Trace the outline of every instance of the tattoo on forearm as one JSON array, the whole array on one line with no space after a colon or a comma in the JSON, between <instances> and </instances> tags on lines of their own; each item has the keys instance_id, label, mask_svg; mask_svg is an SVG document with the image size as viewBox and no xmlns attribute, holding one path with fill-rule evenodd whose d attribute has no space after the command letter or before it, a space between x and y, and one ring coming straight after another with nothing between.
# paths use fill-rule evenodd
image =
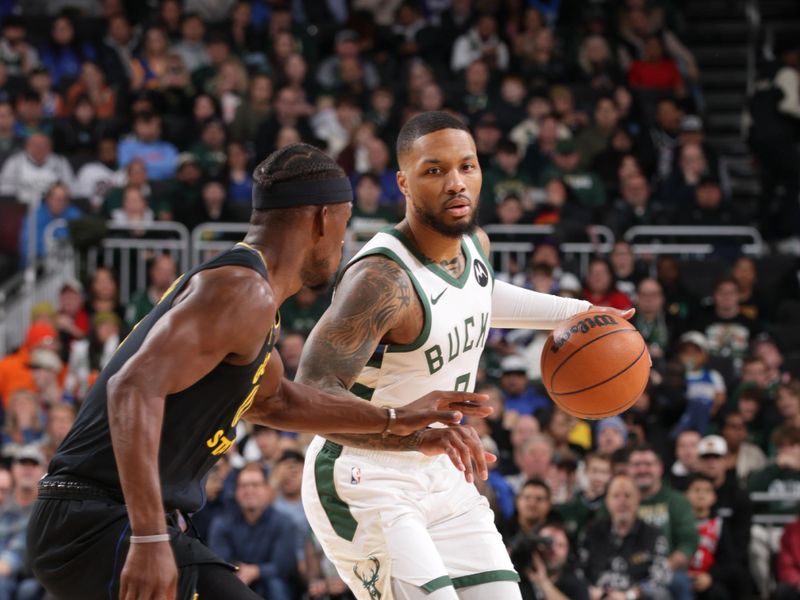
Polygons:
<instances>
[{"instance_id":1,"label":"tattoo on forearm","mask_svg":"<svg viewBox=\"0 0 800 600\"><path fill-rule=\"evenodd\" d=\"M362 449L381 450L410 451L418 450L421 446L424 436L424 430L420 430L408 436L399 436L391 435L384 437L380 434L326 434L325 437L330 440L341 444Z\"/></svg>"},{"instance_id":2,"label":"tattoo on forearm","mask_svg":"<svg viewBox=\"0 0 800 600\"><path fill-rule=\"evenodd\" d=\"M329 391L342 391L348 389L353 383L384 335L396 325L406 310L412 306L413 292L409 278L398 264L382 257L364 259L351 267L352 271L336 293L347 299L332 306L309 337L297 377L298 381L313 384Z\"/></svg>"}]
</instances>

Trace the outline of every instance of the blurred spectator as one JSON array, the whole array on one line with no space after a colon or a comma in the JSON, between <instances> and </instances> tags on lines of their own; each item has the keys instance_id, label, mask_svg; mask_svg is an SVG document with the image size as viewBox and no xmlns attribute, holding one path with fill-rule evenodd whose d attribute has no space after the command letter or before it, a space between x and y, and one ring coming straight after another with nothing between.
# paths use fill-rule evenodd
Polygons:
<instances>
[{"instance_id":1,"label":"blurred spectator","mask_svg":"<svg viewBox=\"0 0 800 600\"><path fill-rule=\"evenodd\" d=\"M574 74L579 84L583 84L593 92L599 94L611 92L619 84L623 81L623 75L613 58L608 40L600 34L592 34L585 37L578 50L578 72Z\"/></svg>"},{"instance_id":2,"label":"blurred spectator","mask_svg":"<svg viewBox=\"0 0 800 600\"><path fill-rule=\"evenodd\" d=\"M15 128L15 114L13 106L8 100L0 99L0 168L8 157L21 149L20 142L16 135Z\"/></svg>"},{"instance_id":3,"label":"blurred spectator","mask_svg":"<svg viewBox=\"0 0 800 600\"><path fill-rule=\"evenodd\" d=\"M53 350L39 348L32 352L28 365L34 381L34 385L31 389L35 392L37 403L44 408L69 399L61 382L64 365L58 354Z\"/></svg>"},{"instance_id":4,"label":"blurred spectator","mask_svg":"<svg viewBox=\"0 0 800 600\"><path fill-rule=\"evenodd\" d=\"M622 418L618 416L604 418L597 422L595 438L597 442L597 453L604 456L609 456L626 445L628 434L627 428Z\"/></svg>"},{"instance_id":5,"label":"blurred spectator","mask_svg":"<svg viewBox=\"0 0 800 600\"><path fill-rule=\"evenodd\" d=\"M729 357L734 360L737 369L741 367L741 362L748 352L750 341L758 332L758 326L756 322L742 314L739 302L739 292L737 283L732 277L722 277L715 283L713 295L713 306L702 315L698 316L696 327L705 334L708 340L708 350L711 355L716 356Z\"/></svg>"},{"instance_id":6,"label":"blurred spectator","mask_svg":"<svg viewBox=\"0 0 800 600\"><path fill-rule=\"evenodd\" d=\"M107 32L98 50L98 61L107 75L109 85L126 88L133 74L133 50L137 43L131 23L122 12L109 17L108 21Z\"/></svg>"},{"instance_id":7,"label":"blurred spectator","mask_svg":"<svg viewBox=\"0 0 800 600\"><path fill-rule=\"evenodd\" d=\"M538 203L531 217L532 222L536 224L555 225L554 238L560 242L581 241L586 238L586 227L590 224L591 216L591 211L579 204L572 189L568 187L562 179L554 178L547 181L544 187L544 198L543 202Z\"/></svg>"},{"instance_id":8,"label":"blurred spectator","mask_svg":"<svg viewBox=\"0 0 800 600\"><path fill-rule=\"evenodd\" d=\"M608 306L623 310L633 307L630 298L622 292L616 289L614 275L608 260L600 257L593 257L589 264L584 294L584 298L596 306Z\"/></svg>"},{"instance_id":9,"label":"blurred spectator","mask_svg":"<svg viewBox=\"0 0 800 600\"><path fill-rule=\"evenodd\" d=\"M571 138L571 131L557 120L552 114L552 104L549 99L540 95L532 95L528 100L526 105L527 117L514 126L510 131L509 138L517 144L520 155L525 156L530 146L538 140L544 123L549 121L547 137L543 145L539 143L541 155L553 154L557 140ZM532 162L526 159L526 163Z\"/></svg>"},{"instance_id":10,"label":"blurred spectator","mask_svg":"<svg viewBox=\"0 0 800 600\"><path fill-rule=\"evenodd\" d=\"M224 494L225 482L231 471L227 456L225 454L209 471L205 484L206 502L200 511L191 516L192 525L196 530L201 539L208 539L211 521L224 516L227 506Z\"/></svg>"},{"instance_id":11,"label":"blurred spectator","mask_svg":"<svg viewBox=\"0 0 800 600\"><path fill-rule=\"evenodd\" d=\"M562 179L571 189L582 206L595 212L599 211L606 205L606 197L604 187L597 175L580 167L581 157L573 140L562 140L557 143L553 157L553 166L545 169L540 176L540 182L545 182L554 177Z\"/></svg>"},{"instance_id":12,"label":"blurred spectator","mask_svg":"<svg viewBox=\"0 0 800 600\"><path fill-rule=\"evenodd\" d=\"M98 140L95 155L95 159L83 165L78 172L73 189L75 197L88 199L90 210L99 214L103 208L104 199L116 182L120 181L120 176L117 172L117 143L115 139L108 137L103 137Z\"/></svg>"},{"instance_id":13,"label":"blurred spectator","mask_svg":"<svg viewBox=\"0 0 800 600\"><path fill-rule=\"evenodd\" d=\"M43 201L39 206L35 216L35 222L33 226L36 246L36 258L44 257L45 253L45 231L52 222L58 219L69 221L81 218L81 211L70 204L69 189L63 182L57 182L52 184L45 194ZM21 264L27 265L29 254L30 227L27 214L22 222L19 243L19 249ZM67 236L67 228L63 226L55 228L52 232L54 239L64 240Z\"/></svg>"},{"instance_id":14,"label":"blurred spectator","mask_svg":"<svg viewBox=\"0 0 800 600\"><path fill-rule=\"evenodd\" d=\"M579 553L581 568L590 586L589 591L591 599L624 600L633 596L661 600L667 600L671 597L666 587L669 580L668 543L657 527L647 524L640 516L640 493L632 478L618 474L611 479L605 501L609 517L595 519L582 534Z\"/></svg>"},{"instance_id":15,"label":"blurred spectator","mask_svg":"<svg viewBox=\"0 0 800 600\"><path fill-rule=\"evenodd\" d=\"M534 89L541 89L564 80L567 73L566 65L559 51L554 33L549 29L542 29L535 34L534 41L533 54L529 55L521 66L522 73L528 78L530 87Z\"/></svg>"},{"instance_id":16,"label":"blurred spectator","mask_svg":"<svg viewBox=\"0 0 800 600\"><path fill-rule=\"evenodd\" d=\"M507 70L509 62L509 50L504 41L498 35L496 18L488 14L483 14L478 19L476 24L466 33L457 38L453 46L450 64L453 71L459 71L479 60L484 61L491 68L501 70Z\"/></svg>"},{"instance_id":17,"label":"blurred spectator","mask_svg":"<svg viewBox=\"0 0 800 600\"><path fill-rule=\"evenodd\" d=\"M524 483L530 479L539 479L546 480L551 473L553 465L553 446L552 441L547 435L536 433L526 433L525 437L520 437L516 427L512 433L512 441L514 453L514 462L519 471L516 475L507 475L506 480L514 491L518 493ZM522 415L521 420L528 415Z\"/></svg>"},{"instance_id":18,"label":"blurred spectator","mask_svg":"<svg viewBox=\"0 0 800 600\"><path fill-rule=\"evenodd\" d=\"M725 403L727 395L725 383L719 372L707 366L709 358L709 340L699 331L688 331L680 337L677 349L678 358L685 368L686 394L687 402L686 409L672 433L675 437L681 432L689 430L697 431L703 435L707 433L712 419Z\"/></svg>"},{"instance_id":19,"label":"blurred spectator","mask_svg":"<svg viewBox=\"0 0 800 600\"><path fill-rule=\"evenodd\" d=\"M272 111L268 116L258 127L255 139L255 156L267 156L277 148L276 140L280 131L283 127L294 127L300 135L301 140L310 140L313 136L307 117L301 114L302 104L298 93L293 89L285 87L277 91Z\"/></svg>"},{"instance_id":20,"label":"blurred spectator","mask_svg":"<svg viewBox=\"0 0 800 600\"><path fill-rule=\"evenodd\" d=\"M18 389L35 389L35 382L29 365L32 353L38 349L44 349L57 351L59 347L57 331L50 322L37 321L28 328L24 344L15 352L0 359L0 395L6 407L12 393Z\"/></svg>"},{"instance_id":21,"label":"blurred spectator","mask_svg":"<svg viewBox=\"0 0 800 600\"><path fill-rule=\"evenodd\" d=\"M698 471L713 481L716 499L713 505L714 513L725 520L734 543L734 550L732 557L744 570L747 566L747 550L750 540L750 529L753 513L753 507L747 493L739 487L735 472L728 469L727 455L728 449L724 438L717 435L709 435L702 439L699 446L699 454L700 458ZM743 593L749 587L746 581L741 581L738 586Z\"/></svg>"},{"instance_id":22,"label":"blurred spectator","mask_svg":"<svg viewBox=\"0 0 800 600\"><path fill-rule=\"evenodd\" d=\"M786 526L781 537L780 548L777 559L777 574L778 588L774 597L777 600L797 600L800 596L800 520L796 520Z\"/></svg>"},{"instance_id":23,"label":"blurred spectator","mask_svg":"<svg viewBox=\"0 0 800 600\"><path fill-rule=\"evenodd\" d=\"M638 284L636 296L637 300L636 305L637 311L631 321L641 333L647 344L652 359L657 364L665 358L667 352L671 347L674 336L675 325L673 319L667 313L665 309L665 299L661 285L655 278L644 278Z\"/></svg>"},{"instance_id":24,"label":"blurred spectator","mask_svg":"<svg viewBox=\"0 0 800 600\"><path fill-rule=\"evenodd\" d=\"M380 82L379 74L373 63L359 56L360 52L359 43L361 39L358 33L349 29L345 29L338 32L335 37L334 49L335 55L329 57L321 62L316 73L316 79L319 85L326 91L336 90L342 83L342 64L350 60L358 60L361 67L365 84L368 90L374 89Z\"/></svg>"},{"instance_id":25,"label":"blurred spectator","mask_svg":"<svg viewBox=\"0 0 800 600\"><path fill-rule=\"evenodd\" d=\"M64 89L66 85L77 79L81 71L81 63L86 60L96 61L96 50L91 43L77 39L74 24L71 18L63 14L53 19L50 31L50 38L47 44L42 47L40 54L41 62L48 70L52 78L53 85L57 88Z\"/></svg>"},{"instance_id":26,"label":"blurred spectator","mask_svg":"<svg viewBox=\"0 0 800 600\"><path fill-rule=\"evenodd\" d=\"M40 66L33 70L28 77L28 84L31 91L38 95L41 105L42 128L48 127L51 119L56 116L57 103L61 100L61 96L55 92L50 73L46 67Z\"/></svg>"},{"instance_id":27,"label":"blurred spectator","mask_svg":"<svg viewBox=\"0 0 800 600\"><path fill-rule=\"evenodd\" d=\"M133 159L124 170L114 181L116 185L109 190L105 198L102 212L105 216L110 217L113 211L122 207L123 195L127 187L134 187L140 190L143 195L148 199L148 204L154 200L152 188L148 179L147 170L143 159Z\"/></svg>"},{"instance_id":28,"label":"blurred spectator","mask_svg":"<svg viewBox=\"0 0 800 600\"><path fill-rule=\"evenodd\" d=\"M613 245L609 259L615 279L617 289L625 294L633 301L637 301L637 285L646 275L645 271L642 267L636 260L630 243L624 240L616 240Z\"/></svg>"},{"instance_id":29,"label":"blurred spectator","mask_svg":"<svg viewBox=\"0 0 800 600\"><path fill-rule=\"evenodd\" d=\"M250 158L245 146L239 142L230 142L227 146L227 155L226 174L228 199L235 210L243 215L249 216L252 204L252 193L253 181L249 164Z\"/></svg>"},{"instance_id":30,"label":"blurred spectator","mask_svg":"<svg viewBox=\"0 0 800 600\"><path fill-rule=\"evenodd\" d=\"M65 386L68 392L81 401L85 398L87 392L94 383L99 372L105 367L122 340L122 323L118 315L113 312L96 312L92 320L92 330L87 338L74 343L71 348L69 360L69 371L65 382Z\"/></svg>"},{"instance_id":31,"label":"blurred spectator","mask_svg":"<svg viewBox=\"0 0 800 600\"><path fill-rule=\"evenodd\" d=\"M493 164L483 166L483 183L481 189L480 211L483 216L480 220L485 223L491 222L491 216L497 207L507 196L512 195L521 200L524 206L531 206L531 192L534 181L527 171L520 166L521 161L517 147L511 140L502 139L498 144Z\"/></svg>"},{"instance_id":32,"label":"blurred spectator","mask_svg":"<svg viewBox=\"0 0 800 600\"><path fill-rule=\"evenodd\" d=\"M143 41L141 48L137 55L131 59L131 76L130 85L132 90L157 89L162 87L163 78L167 70L167 57L170 50L168 34L163 25L150 24L146 29L142 37Z\"/></svg>"},{"instance_id":33,"label":"blurred spectator","mask_svg":"<svg viewBox=\"0 0 800 600\"><path fill-rule=\"evenodd\" d=\"M212 118L203 123L198 142L191 146L189 151L196 160L204 175L209 178L218 178L221 174L227 159L226 152L226 132L224 123L218 119Z\"/></svg>"},{"instance_id":34,"label":"blurred spectator","mask_svg":"<svg viewBox=\"0 0 800 600\"><path fill-rule=\"evenodd\" d=\"M77 279L69 278L63 282L58 299L58 313L56 322L62 350L62 357L66 358L74 341L82 339L87 335L90 329L90 321L88 313L84 308L85 302L83 285Z\"/></svg>"},{"instance_id":35,"label":"blurred spectator","mask_svg":"<svg viewBox=\"0 0 800 600\"><path fill-rule=\"evenodd\" d=\"M737 258L731 271L731 275L737 284L739 292L739 301L741 314L755 321L765 321L769 313L766 300L757 289L757 270L755 262L751 257L746 256L742 256Z\"/></svg>"},{"instance_id":36,"label":"blurred spectator","mask_svg":"<svg viewBox=\"0 0 800 600\"><path fill-rule=\"evenodd\" d=\"M4 64L10 77L25 77L39 64L39 57L37 51L27 40L27 28L24 20L16 16L10 15L3 20L2 31L2 38L0 38L0 62Z\"/></svg>"},{"instance_id":37,"label":"blurred spectator","mask_svg":"<svg viewBox=\"0 0 800 600\"><path fill-rule=\"evenodd\" d=\"M88 98L95 109L96 117L103 119L110 119L116 115L116 93L107 85L105 73L96 62L85 60L81 65L79 78L67 90L63 103L59 102L57 112L59 117L68 117L75 111L78 101L84 97Z\"/></svg>"},{"instance_id":38,"label":"blurred spectator","mask_svg":"<svg viewBox=\"0 0 800 600\"><path fill-rule=\"evenodd\" d=\"M723 418L721 433L727 444L728 452L726 459L726 465L728 469L734 469L740 484L745 484L751 473L761 470L766 464L766 456L760 448L747 440L747 426L740 412L728 412Z\"/></svg>"},{"instance_id":39,"label":"blurred spectator","mask_svg":"<svg viewBox=\"0 0 800 600\"><path fill-rule=\"evenodd\" d=\"M157 303L164 295L169 286L177 279L177 266L174 258L168 254L159 254L152 261L148 273L149 277L147 289L136 291L130 298L125 314L125 320L128 327L132 327L148 314Z\"/></svg>"},{"instance_id":40,"label":"blurred spectator","mask_svg":"<svg viewBox=\"0 0 800 600\"><path fill-rule=\"evenodd\" d=\"M291 600L291 580L296 571L296 555L285 550L294 547L297 534L293 523L273 506L274 491L269 484L260 465L249 462L238 474L236 481L236 507L223 513L211 522L209 536L209 547L223 559L238 566L236 576L258 594L274 600Z\"/></svg>"},{"instance_id":41,"label":"blurred spectator","mask_svg":"<svg viewBox=\"0 0 800 600\"><path fill-rule=\"evenodd\" d=\"M666 540L669 553L668 562L672 575L669 585L670 592L676 600L691 597L691 582L686 571L689 559L694 555L698 542L698 538L688 501L678 492L669 488L662 482L663 466L661 459L650 447L640 446L631 451L630 458L630 467L633 478L641 494L641 503L638 510L639 517L647 523L659 529Z\"/></svg>"},{"instance_id":42,"label":"blurred spectator","mask_svg":"<svg viewBox=\"0 0 800 600\"><path fill-rule=\"evenodd\" d=\"M694 188L694 201L689 205L687 210L678 213L676 221L684 225L715 226L735 225L740 222L738 217L731 207L727 206L719 182L711 176L704 176Z\"/></svg>"},{"instance_id":43,"label":"blurred spectator","mask_svg":"<svg viewBox=\"0 0 800 600\"><path fill-rule=\"evenodd\" d=\"M734 542L727 521L713 509L717 496L712 480L704 475L693 475L689 482L686 492L686 496L692 508L700 541L698 548L689 565L689 574L692 579L695 596L698 600L723 600L743 597L739 581L742 570L738 568Z\"/></svg>"},{"instance_id":44,"label":"blurred spectator","mask_svg":"<svg viewBox=\"0 0 800 600\"><path fill-rule=\"evenodd\" d=\"M493 100L490 89L491 79L491 71L489 65L483 60L476 60L468 64L463 73L463 89L459 90L458 99L456 107L460 112L464 113L470 122L475 123L476 119L482 119L489 110ZM497 127L497 118L492 111L490 121Z\"/></svg>"},{"instance_id":45,"label":"blurred spectator","mask_svg":"<svg viewBox=\"0 0 800 600\"><path fill-rule=\"evenodd\" d=\"M52 138L55 151L70 157L71 164L77 169L90 161L94 155L100 137L105 133L105 129L98 119L95 107L87 95L78 98L75 102L74 112L68 118L56 120Z\"/></svg>"},{"instance_id":46,"label":"blurred spectator","mask_svg":"<svg viewBox=\"0 0 800 600\"><path fill-rule=\"evenodd\" d=\"M645 167L646 172L655 174L657 181L664 181L672 171L683 114L677 102L671 98L663 98L658 101L656 108L654 125L647 130L642 132L638 145L641 159Z\"/></svg>"},{"instance_id":47,"label":"blurred spectator","mask_svg":"<svg viewBox=\"0 0 800 600\"><path fill-rule=\"evenodd\" d=\"M0 511L0 593L5 598L23 598L28 599L34 597L38 586L33 580L27 580L15 591L18 576L24 573L25 564L26 530L32 507L38 493L38 480L45 475L44 460L38 447L33 444L19 449L15 455L11 470L13 482L13 490Z\"/></svg>"},{"instance_id":48,"label":"blurred spectator","mask_svg":"<svg viewBox=\"0 0 800 600\"><path fill-rule=\"evenodd\" d=\"M312 118L311 122L315 135L326 143L328 150L332 156L337 157L348 144L361 120L362 113L358 102L353 96L338 96L332 104L325 99L320 99L317 112Z\"/></svg>"},{"instance_id":49,"label":"blurred spectator","mask_svg":"<svg viewBox=\"0 0 800 600\"><path fill-rule=\"evenodd\" d=\"M106 313L111 312L116 314L120 318L120 322L124 322L125 309L119 302L119 288L116 274L110 267L97 267L92 276L89 288L89 299L86 307L88 312L91 317L98 313Z\"/></svg>"},{"instance_id":50,"label":"blurred spectator","mask_svg":"<svg viewBox=\"0 0 800 600\"><path fill-rule=\"evenodd\" d=\"M26 139L37 133L48 135L52 134L53 128L53 123L51 118L46 115L42 97L40 93L32 89L28 89L20 93L16 99L16 105L17 121L15 127L15 132L18 137L22 139Z\"/></svg>"},{"instance_id":51,"label":"blurred spectator","mask_svg":"<svg viewBox=\"0 0 800 600\"><path fill-rule=\"evenodd\" d=\"M695 197L695 189L705 175L709 174L709 167L701 145L693 143L688 143L680 146L678 150L678 168L673 170L662 186L660 196L663 204L677 211L684 210L692 205Z\"/></svg>"},{"instance_id":52,"label":"blurred spectator","mask_svg":"<svg viewBox=\"0 0 800 600\"><path fill-rule=\"evenodd\" d=\"M557 84L549 88L549 95L552 102L554 111L559 120L570 129L571 133L576 133L589 125L589 115L576 105L575 96L571 87L563 84Z\"/></svg>"},{"instance_id":53,"label":"blurred spectator","mask_svg":"<svg viewBox=\"0 0 800 600\"><path fill-rule=\"evenodd\" d=\"M759 471L753 472L748 481L748 491L753 492L766 492L777 497L772 501L768 502L766 511L770 514L797 514L797 499L800 495L800 429L792 425L781 425L772 434L772 442L777 450L775 461ZM781 530L777 528L769 528L763 525L753 525L751 531L751 543L749 549L750 568L759 592L764 597L770 589L770 578L772 557L779 549Z\"/></svg>"},{"instance_id":54,"label":"blurred spectator","mask_svg":"<svg viewBox=\"0 0 800 600\"><path fill-rule=\"evenodd\" d=\"M504 541L509 548L513 548L521 542L538 534L539 529L546 523L551 515L552 504L551 499L551 492L546 482L542 478L527 478L521 485L515 500L516 509L514 516L503 525L501 529Z\"/></svg>"},{"instance_id":55,"label":"blurred spectator","mask_svg":"<svg viewBox=\"0 0 800 600\"><path fill-rule=\"evenodd\" d=\"M685 491L691 475L699 471L700 462L699 447L701 436L697 431L688 429L679 433L675 440L675 459L670 470L669 479L670 486L679 491Z\"/></svg>"},{"instance_id":56,"label":"blurred spectator","mask_svg":"<svg viewBox=\"0 0 800 600\"><path fill-rule=\"evenodd\" d=\"M522 415L532 415L539 410L549 410L552 406L552 402L540 393L531 385L527 375L528 367L527 361L521 356L517 355L505 356L501 362L501 375L499 384L503 394L503 404L506 411L512 411Z\"/></svg>"},{"instance_id":57,"label":"blurred spectator","mask_svg":"<svg viewBox=\"0 0 800 600\"><path fill-rule=\"evenodd\" d=\"M11 155L4 163L0 172L0 194L14 196L21 202L32 203L38 198L42 198L47 190L51 188L56 182L62 182L68 191L73 186L73 172L67 160L63 157L53 153L51 140L47 135L40 133L34 133L27 138L24 150Z\"/></svg>"},{"instance_id":58,"label":"blurred spectator","mask_svg":"<svg viewBox=\"0 0 800 600\"><path fill-rule=\"evenodd\" d=\"M576 493L568 502L554 506L555 510L562 520L566 531L571 539L577 539L578 536L592 520L603 505L608 484L612 476L610 456L598 453L593 453L586 456L584 463L585 486Z\"/></svg>"},{"instance_id":59,"label":"blurred spectator","mask_svg":"<svg viewBox=\"0 0 800 600\"><path fill-rule=\"evenodd\" d=\"M2 445L6 454L12 449L40 442L43 435L43 414L35 393L28 389L19 389L11 394L5 413L2 437ZM38 350L33 353L32 361L43 361L42 352L47 352L49 359L56 355L50 351L44 350Z\"/></svg>"},{"instance_id":60,"label":"blurred spectator","mask_svg":"<svg viewBox=\"0 0 800 600\"><path fill-rule=\"evenodd\" d=\"M491 112L484 112L479 118L473 129L473 134L478 157L478 161L480 165L490 165L495 154L499 143L502 138L502 132L498 126L496 118Z\"/></svg>"},{"instance_id":61,"label":"blurred spectator","mask_svg":"<svg viewBox=\"0 0 800 600\"><path fill-rule=\"evenodd\" d=\"M209 94L218 102L221 100L215 94L216 88L223 66L232 56L231 48L229 39L220 31L216 31L209 35L206 44L209 61L207 64L196 69L192 74L192 83L194 87L202 93ZM222 116L221 113L216 116Z\"/></svg>"},{"instance_id":62,"label":"blurred spectator","mask_svg":"<svg viewBox=\"0 0 800 600\"><path fill-rule=\"evenodd\" d=\"M327 308L328 299L304 286L295 296L288 299L281 308L282 327L287 330L299 332L306 337Z\"/></svg>"},{"instance_id":63,"label":"blurred spectator","mask_svg":"<svg viewBox=\"0 0 800 600\"><path fill-rule=\"evenodd\" d=\"M800 380L793 378L788 381L779 384L777 391L776 406L784 424L796 426L800 427Z\"/></svg>"},{"instance_id":64,"label":"blurred spectator","mask_svg":"<svg viewBox=\"0 0 800 600\"><path fill-rule=\"evenodd\" d=\"M515 564L522 577L520 585L523 600L537 600L541 598L548 600L589 600L588 587L582 576L570 567L570 543L566 531L558 524L547 524L538 531L543 542L532 547L530 543L523 546L521 550L530 550L524 557L525 563Z\"/></svg>"},{"instance_id":65,"label":"blurred spectator","mask_svg":"<svg viewBox=\"0 0 800 600\"><path fill-rule=\"evenodd\" d=\"M396 221L396 212L388 208L381 207L382 192L379 177L372 173L368 172L359 176L354 192L355 196L350 226L356 228L364 226L372 229L391 224Z\"/></svg>"},{"instance_id":66,"label":"blurred spectator","mask_svg":"<svg viewBox=\"0 0 800 600\"><path fill-rule=\"evenodd\" d=\"M527 91L525 81L521 76L514 74L508 74L503 77L500 86L500 96L496 103L494 110L498 117L498 123L504 132L509 132L519 123L525 120L527 116L526 100L527 96Z\"/></svg>"},{"instance_id":67,"label":"blurred spectator","mask_svg":"<svg viewBox=\"0 0 800 600\"><path fill-rule=\"evenodd\" d=\"M685 89L681 75L675 62L665 54L663 42L659 36L653 35L645 40L643 49L642 58L632 62L628 72L628 82L633 90L638 90L671 92L677 97L685 96Z\"/></svg>"},{"instance_id":68,"label":"blurred spectator","mask_svg":"<svg viewBox=\"0 0 800 600\"><path fill-rule=\"evenodd\" d=\"M301 490L303 473L304 457L302 453L291 450L284 450L278 459L270 478L271 484L275 491L274 508L290 519L294 526L297 535L295 553L298 561L302 561L304 556L306 538L312 533L304 511L301 498Z\"/></svg>"},{"instance_id":69,"label":"blurred spectator","mask_svg":"<svg viewBox=\"0 0 800 600\"><path fill-rule=\"evenodd\" d=\"M618 126L619 120L619 112L612 96L601 96L595 101L592 124L581 131L576 138L576 147L581 159L581 166L588 169L600 153L607 148Z\"/></svg>"},{"instance_id":70,"label":"blurred spectator","mask_svg":"<svg viewBox=\"0 0 800 600\"><path fill-rule=\"evenodd\" d=\"M42 449L45 455L46 463L48 463L54 454L56 449L64 439L71 428L75 420L77 411L74 405L64 402L52 404L49 408L47 414L45 434L44 438L41 443Z\"/></svg>"},{"instance_id":71,"label":"blurred spectator","mask_svg":"<svg viewBox=\"0 0 800 600\"><path fill-rule=\"evenodd\" d=\"M155 181L171 178L175 176L178 151L173 144L161 140L161 118L155 114L142 113L136 116L133 123L133 135L122 140L119 145L119 165L124 167L137 158L143 161L147 169L148 178Z\"/></svg>"},{"instance_id":72,"label":"blurred spectator","mask_svg":"<svg viewBox=\"0 0 800 600\"><path fill-rule=\"evenodd\" d=\"M205 25L202 19L196 14L189 13L184 15L181 20L180 29L181 39L173 45L172 50L179 55L190 72L194 71L200 67L207 65L210 62L204 41L205 31Z\"/></svg>"},{"instance_id":73,"label":"blurred spectator","mask_svg":"<svg viewBox=\"0 0 800 600\"><path fill-rule=\"evenodd\" d=\"M248 95L237 108L233 121L230 126L231 139L240 142L251 140L260 123L266 119L270 114L273 95L273 80L268 74L256 74L250 79Z\"/></svg>"},{"instance_id":74,"label":"blurred spectator","mask_svg":"<svg viewBox=\"0 0 800 600\"><path fill-rule=\"evenodd\" d=\"M649 184L643 175L632 175L623 179L621 183L621 196L613 205L610 211L606 213L605 223L617 236L621 236L626 231L634 226L653 225L660 224L663 218L658 206L654 204Z\"/></svg>"},{"instance_id":75,"label":"blurred spectator","mask_svg":"<svg viewBox=\"0 0 800 600\"><path fill-rule=\"evenodd\" d=\"M523 64L529 61L535 60L536 46L536 35L547 27L542 14L535 8L530 6L525 8L523 20L509 23L509 28L512 29L509 36L512 43L512 51L514 58L518 60Z\"/></svg>"}]
</instances>

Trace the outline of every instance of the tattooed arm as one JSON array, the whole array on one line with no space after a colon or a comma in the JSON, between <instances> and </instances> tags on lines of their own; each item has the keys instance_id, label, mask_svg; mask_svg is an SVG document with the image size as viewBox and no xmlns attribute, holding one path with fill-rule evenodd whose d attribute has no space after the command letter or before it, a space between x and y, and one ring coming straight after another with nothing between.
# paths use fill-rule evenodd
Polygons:
<instances>
[{"instance_id":1,"label":"tattooed arm","mask_svg":"<svg viewBox=\"0 0 800 600\"><path fill-rule=\"evenodd\" d=\"M420 301L413 290L410 278L398 264L384 256L372 256L360 260L345 272L331 305L312 331L305 346L296 378L298 382L311 385L333 394L346 394L378 345L381 341L399 344L409 343L418 336L424 323L424 312ZM456 426L447 428L422 430L408 436L373 434L327 434L328 439L348 446L382 450L416 450L430 455L446 453L458 468L464 471L468 480L472 480L471 458L475 460L482 478L487 476L485 461L493 458L484 454L479 438L472 428ZM470 414L485 416L490 411L485 407L468 406L464 401L478 396L454 392L435 392L444 406ZM424 403L431 394L417 401Z\"/></svg>"}]
</instances>

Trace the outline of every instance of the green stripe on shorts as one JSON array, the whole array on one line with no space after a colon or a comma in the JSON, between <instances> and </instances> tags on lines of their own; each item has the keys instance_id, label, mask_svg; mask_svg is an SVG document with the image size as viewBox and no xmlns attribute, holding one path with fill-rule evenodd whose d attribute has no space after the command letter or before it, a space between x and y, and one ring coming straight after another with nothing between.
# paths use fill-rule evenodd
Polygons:
<instances>
[{"instance_id":1,"label":"green stripe on shorts","mask_svg":"<svg viewBox=\"0 0 800 600\"><path fill-rule=\"evenodd\" d=\"M342 446L327 440L323 447L318 454L315 463L315 478L319 499L333 529L342 538L352 542L357 526L357 522L353 517L348 505L339 496L334 485L334 468L336 460L342 452Z\"/></svg>"},{"instance_id":2,"label":"green stripe on shorts","mask_svg":"<svg viewBox=\"0 0 800 600\"><path fill-rule=\"evenodd\" d=\"M449 576L445 575L434 579L428 582L421 586L424 591L429 594L443 588L448 587L453 585L452 581Z\"/></svg>"},{"instance_id":3,"label":"green stripe on shorts","mask_svg":"<svg viewBox=\"0 0 800 600\"><path fill-rule=\"evenodd\" d=\"M507 581L520 582L520 577L515 571L505 570L493 570L460 577L452 578L452 583L455 588L459 588L473 586L488 583L502 581Z\"/></svg>"}]
</instances>

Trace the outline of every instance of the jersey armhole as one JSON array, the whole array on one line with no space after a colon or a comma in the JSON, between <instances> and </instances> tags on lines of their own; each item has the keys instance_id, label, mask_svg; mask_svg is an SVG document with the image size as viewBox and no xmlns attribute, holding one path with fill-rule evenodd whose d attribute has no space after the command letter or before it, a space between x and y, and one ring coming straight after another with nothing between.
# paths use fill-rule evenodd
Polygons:
<instances>
[{"instance_id":1,"label":"jersey armhole","mask_svg":"<svg viewBox=\"0 0 800 600\"><path fill-rule=\"evenodd\" d=\"M348 269L361 260L367 257L379 255L389 259L396 263L407 275L411 281L416 294L419 299L424 311L424 320L422 329L419 335L411 343L400 345L385 344L385 352L390 353L410 352L419 348L426 342L429 336L431 327L431 310L430 305L422 287L410 269L395 252L388 248L382 247L378 247L365 252L356 259L347 265L342 271L337 279L337 286Z\"/></svg>"}]
</instances>

